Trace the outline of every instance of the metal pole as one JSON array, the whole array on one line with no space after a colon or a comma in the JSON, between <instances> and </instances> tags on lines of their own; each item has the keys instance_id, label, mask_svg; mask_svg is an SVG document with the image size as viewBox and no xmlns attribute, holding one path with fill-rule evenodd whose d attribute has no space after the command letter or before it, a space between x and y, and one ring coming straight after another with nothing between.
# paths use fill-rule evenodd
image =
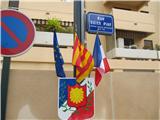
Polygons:
<instances>
[{"instance_id":1,"label":"metal pole","mask_svg":"<svg viewBox=\"0 0 160 120\"><path fill-rule=\"evenodd\" d=\"M77 34L82 44L83 42L84 44L84 32L85 34L84 25L84 1L82 0L78 0L74 1L74 30Z\"/></svg>"},{"instance_id":2,"label":"metal pole","mask_svg":"<svg viewBox=\"0 0 160 120\"><path fill-rule=\"evenodd\" d=\"M79 38L81 43L83 44L85 40L84 35L85 37L85 33L84 20L84 1L82 0L75 0L74 3L74 30L77 34ZM76 69L74 66L74 77L76 77ZM75 36L74 37L75 39Z\"/></svg>"},{"instance_id":3,"label":"metal pole","mask_svg":"<svg viewBox=\"0 0 160 120\"><path fill-rule=\"evenodd\" d=\"M1 79L2 83L1 81L1 120L6 120L7 103L8 91L9 77L10 67L11 61L11 57L4 57L3 60L2 74ZM16 1L10 0L9 0L8 7L9 8L13 7L17 7L17 11L18 10L19 4L19 0L14 0Z\"/></svg>"},{"instance_id":4,"label":"metal pole","mask_svg":"<svg viewBox=\"0 0 160 120\"><path fill-rule=\"evenodd\" d=\"M9 57L5 57L4 56L3 61L2 75L1 78L2 81L1 86L1 97L2 95L1 102L1 111L2 109L1 113L2 115L1 116L1 120L5 120L6 119L6 115L7 101L8 88L9 80L10 65L11 58Z\"/></svg>"}]
</instances>

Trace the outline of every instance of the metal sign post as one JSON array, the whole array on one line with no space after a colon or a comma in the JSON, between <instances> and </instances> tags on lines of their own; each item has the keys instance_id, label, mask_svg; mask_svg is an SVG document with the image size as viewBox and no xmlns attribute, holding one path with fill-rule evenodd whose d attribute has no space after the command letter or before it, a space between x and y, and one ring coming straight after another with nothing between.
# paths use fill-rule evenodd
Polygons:
<instances>
[{"instance_id":1,"label":"metal sign post","mask_svg":"<svg viewBox=\"0 0 160 120\"><path fill-rule=\"evenodd\" d=\"M74 30L77 34L81 43L83 44L85 39L84 35L85 37L85 29L84 25L85 27L84 22L84 1L82 0L75 0L74 3ZM76 69L74 66L74 77L76 77ZM75 34L74 37L75 39Z\"/></svg>"},{"instance_id":2,"label":"metal sign post","mask_svg":"<svg viewBox=\"0 0 160 120\"><path fill-rule=\"evenodd\" d=\"M74 30L77 34L79 38L81 43L84 43L84 41L85 37L84 39L85 30L84 25L85 27L84 22L84 1L82 0L78 0L74 1Z\"/></svg>"},{"instance_id":3,"label":"metal sign post","mask_svg":"<svg viewBox=\"0 0 160 120\"><path fill-rule=\"evenodd\" d=\"M1 120L5 120L6 118L6 114L7 100L8 87L9 79L10 65L11 57L4 57L3 60L2 74L1 79L2 83L1 84L1 98L2 96L1 101Z\"/></svg>"}]
</instances>

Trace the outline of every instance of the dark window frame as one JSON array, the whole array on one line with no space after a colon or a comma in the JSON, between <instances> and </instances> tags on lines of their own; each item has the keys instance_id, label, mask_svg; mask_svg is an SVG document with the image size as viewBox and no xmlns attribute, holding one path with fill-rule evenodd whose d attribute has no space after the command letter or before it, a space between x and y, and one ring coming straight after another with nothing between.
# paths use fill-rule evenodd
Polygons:
<instances>
[{"instance_id":1,"label":"dark window frame","mask_svg":"<svg viewBox=\"0 0 160 120\"><path fill-rule=\"evenodd\" d=\"M19 5L19 0L9 0L9 4L8 7L11 8L18 9Z\"/></svg>"},{"instance_id":2,"label":"dark window frame","mask_svg":"<svg viewBox=\"0 0 160 120\"><path fill-rule=\"evenodd\" d=\"M144 49L149 49L153 50L153 41L151 40L144 40Z\"/></svg>"}]
</instances>

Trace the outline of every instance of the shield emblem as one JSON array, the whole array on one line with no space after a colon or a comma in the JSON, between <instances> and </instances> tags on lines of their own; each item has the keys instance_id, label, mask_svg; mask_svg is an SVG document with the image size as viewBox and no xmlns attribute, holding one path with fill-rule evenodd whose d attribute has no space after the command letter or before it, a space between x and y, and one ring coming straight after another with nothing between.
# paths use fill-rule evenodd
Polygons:
<instances>
[{"instance_id":1,"label":"shield emblem","mask_svg":"<svg viewBox=\"0 0 160 120\"><path fill-rule=\"evenodd\" d=\"M76 82L76 78L59 78L58 89L58 115L61 120L74 120L88 119L92 117L93 117L94 113L94 79L92 78L87 78L80 84L79 84Z\"/></svg>"}]
</instances>

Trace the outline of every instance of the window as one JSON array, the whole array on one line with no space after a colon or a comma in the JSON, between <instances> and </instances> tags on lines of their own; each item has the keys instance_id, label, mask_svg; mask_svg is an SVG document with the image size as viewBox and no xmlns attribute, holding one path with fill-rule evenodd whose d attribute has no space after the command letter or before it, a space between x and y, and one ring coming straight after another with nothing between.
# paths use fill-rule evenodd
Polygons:
<instances>
[{"instance_id":1,"label":"window","mask_svg":"<svg viewBox=\"0 0 160 120\"><path fill-rule=\"evenodd\" d=\"M153 50L153 45L152 40L144 40L144 47L142 48L147 49Z\"/></svg>"},{"instance_id":2,"label":"window","mask_svg":"<svg viewBox=\"0 0 160 120\"><path fill-rule=\"evenodd\" d=\"M19 5L19 0L9 0L9 8L11 8L18 9Z\"/></svg>"},{"instance_id":3,"label":"window","mask_svg":"<svg viewBox=\"0 0 160 120\"><path fill-rule=\"evenodd\" d=\"M125 46L129 46L134 45L134 39L128 38L124 38L124 44Z\"/></svg>"}]
</instances>

